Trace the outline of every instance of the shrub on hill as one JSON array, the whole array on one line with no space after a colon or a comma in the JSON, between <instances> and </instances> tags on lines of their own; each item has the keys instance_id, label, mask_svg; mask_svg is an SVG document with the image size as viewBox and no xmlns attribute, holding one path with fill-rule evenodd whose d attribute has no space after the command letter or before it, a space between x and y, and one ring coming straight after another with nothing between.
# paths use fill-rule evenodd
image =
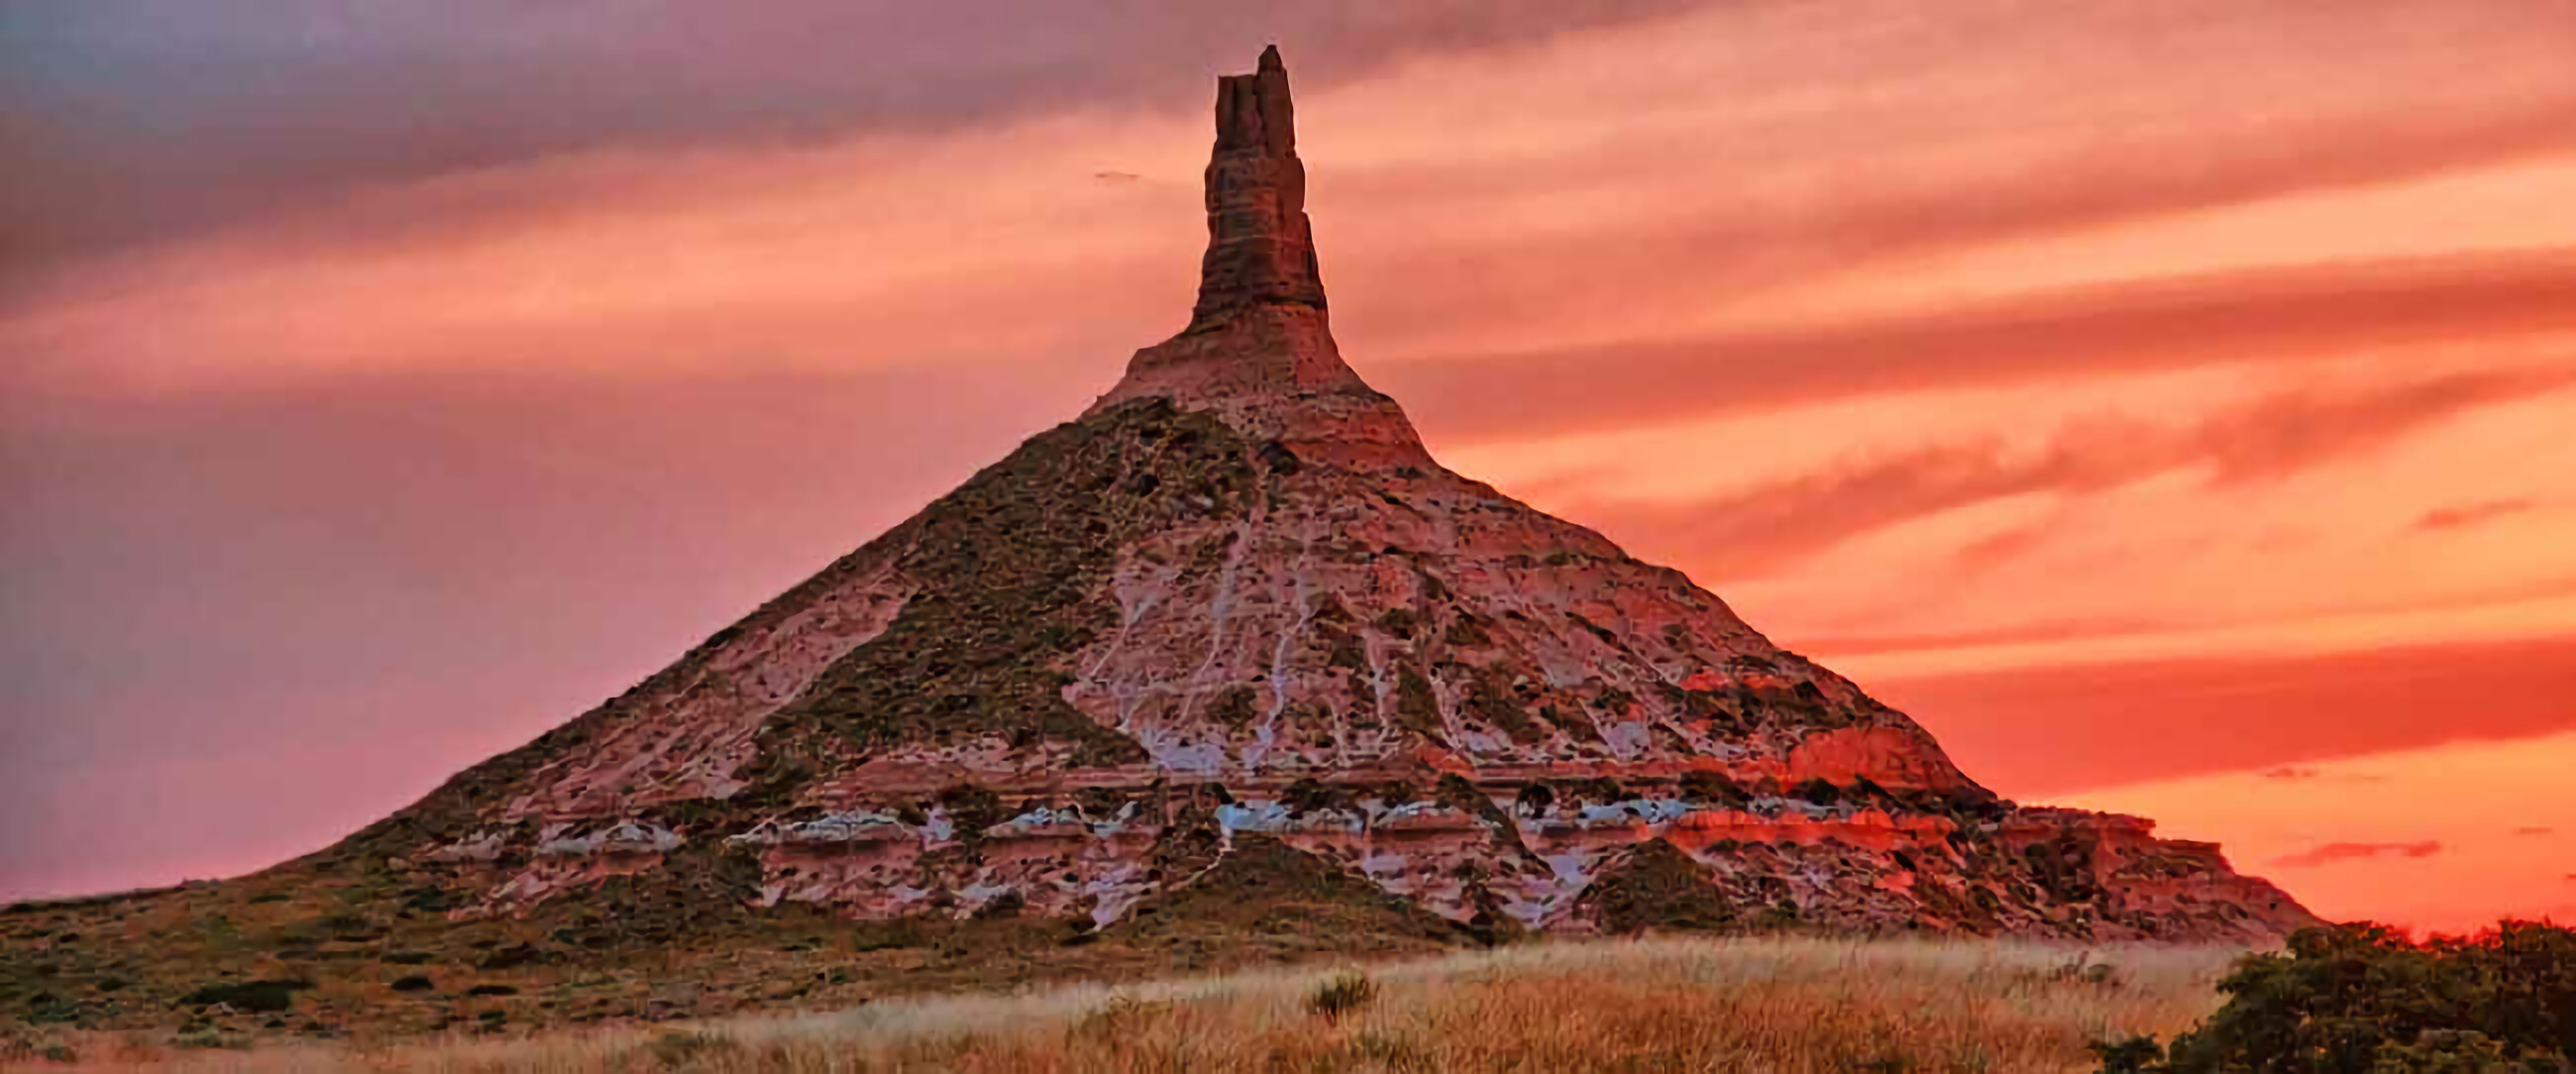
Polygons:
<instances>
[{"instance_id":1,"label":"shrub on hill","mask_svg":"<svg viewBox=\"0 0 2576 1074\"><path fill-rule=\"evenodd\" d=\"M1317 986L1308 998L1307 1005L1311 1011L1328 1019L1335 1019L1364 1007L1376 996L1378 990L1374 981L1360 971L1351 970L1338 973Z\"/></svg>"},{"instance_id":2,"label":"shrub on hill","mask_svg":"<svg viewBox=\"0 0 2576 1074\"><path fill-rule=\"evenodd\" d=\"M2094 1046L2105 1074L2190 1074L2247 1070L2350 1074L2396 1071L2576 1071L2576 928L2509 920L2470 936L2436 936L2420 943L2385 925L2360 923L2304 930L2291 937L2286 950L2242 958L2219 986L2227 1001L2197 1029L2179 1035L2166 1047L2147 1037Z\"/></svg>"},{"instance_id":3,"label":"shrub on hill","mask_svg":"<svg viewBox=\"0 0 2576 1074\"><path fill-rule=\"evenodd\" d=\"M201 986L181 998L181 1004L191 1006L224 1005L238 1011L269 1013L284 1011L292 1008L295 992L313 987L312 981L294 979L221 982Z\"/></svg>"}]
</instances>

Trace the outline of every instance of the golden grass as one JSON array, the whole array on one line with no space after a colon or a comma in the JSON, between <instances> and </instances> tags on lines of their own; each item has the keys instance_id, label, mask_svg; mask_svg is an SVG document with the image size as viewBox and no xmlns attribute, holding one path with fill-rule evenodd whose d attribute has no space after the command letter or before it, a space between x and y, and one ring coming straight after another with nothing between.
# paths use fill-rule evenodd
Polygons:
<instances>
[{"instance_id":1,"label":"golden grass","mask_svg":"<svg viewBox=\"0 0 2576 1074\"><path fill-rule=\"evenodd\" d=\"M2212 948L2074 948L2021 943L1775 938L1533 944L1366 968L1370 986L1354 989L1348 967L1275 970L1135 986L1067 986L1012 996L958 996L880 1002L845 1011L519 1036L462 1037L373 1049L303 1043L247 1050L177 1049L102 1035L66 1040L87 1068L261 1074L350 1069L423 1072L694 1071L716 1072L1034 1071L1263 1072L1388 1071L2003 1071L2091 1069L2086 1042L2142 1032L2168 1035L2194 1024L2218 1004L2212 986L2237 951ZM1318 1010L1317 992L1337 986L1363 995L1338 1016Z\"/></svg>"}]
</instances>

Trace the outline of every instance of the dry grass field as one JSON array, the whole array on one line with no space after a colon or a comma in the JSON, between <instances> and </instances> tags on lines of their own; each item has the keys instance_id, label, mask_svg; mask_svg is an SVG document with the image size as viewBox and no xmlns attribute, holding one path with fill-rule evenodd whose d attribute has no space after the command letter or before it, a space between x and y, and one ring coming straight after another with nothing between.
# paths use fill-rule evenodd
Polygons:
<instances>
[{"instance_id":1,"label":"dry grass field","mask_svg":"<svg viewBox=\"0 0 2576 1074\"><path fill-rule=\"evenodd\" d=\"M1199 1072L1454 1071L2089 1071L2088 1041L2140 1033L2173 1034L2218 1006L2213 986L2237 951L2205 948L2070 948L2008 942L1680 938L1523 945L1407 962L1281 970L1129 986L1065 986L1007 996L956 996L881 1001L841 1011L517 1035L464 1035L398 1044L288 1043L247 1049L177 1048L136 1036L71 1033L50 1044L55 1059L10 1059L11 1069L289 1072L353 1069L396 1071L1106 1071Z\"/></svg>"}]
</instances>

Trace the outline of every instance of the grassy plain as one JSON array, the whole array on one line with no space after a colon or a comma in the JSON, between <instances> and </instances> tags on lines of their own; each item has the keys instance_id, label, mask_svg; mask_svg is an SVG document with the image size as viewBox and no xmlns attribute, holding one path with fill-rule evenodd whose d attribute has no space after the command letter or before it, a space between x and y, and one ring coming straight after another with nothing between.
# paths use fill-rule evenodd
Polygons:
<instances>
[{"instance_id":1,"label":"grassy plain","mask_svg":"<svg viewBox=\"0 0 2576 1074\"><path fill-rule=\"evenodd\" d=\"M2219 1005L2213 986L2239 950L2133 946L2081 948L2000 941L1927 941L1756 937L1536 943L1364 966L1313 965L1144 984L1052 986L1009 995L958 995L874 1001L851 1009L516 1034L464 1033L407 1042L320 1041L187 1049L140 1034L66 1033L48 1042L53 1061L22 1055L1 1065L201 1072L295 1072L352 1069L419 1072L774 1071L1326 1072L1331 1071L2052 1071L2093 1069L2088 1042L2185 1030Z\"/></svg>"}]
</instances>

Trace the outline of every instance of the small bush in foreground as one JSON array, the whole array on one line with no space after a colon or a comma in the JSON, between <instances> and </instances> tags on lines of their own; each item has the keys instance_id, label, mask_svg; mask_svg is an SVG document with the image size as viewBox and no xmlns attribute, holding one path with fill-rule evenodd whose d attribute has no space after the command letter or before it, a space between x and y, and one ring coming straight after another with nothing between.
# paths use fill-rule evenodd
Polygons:
<instances>
[{"instance_id":1,"label":"small bush in foreground","mask_svg":"<svg viewBox=\"0 0 2576 1074\"><path fill-rule=\"evenodd\" d=\"M2438 936L2419 944L2386 925L2363 923L2305 930L2291 937L2286 952L2246 956L2218 986L2227 1001L2198 1028L2160 1048L2151 1037L2093 1046L2105 1074L2200 1074L2240 1070L2300 1071L2315 1074L2376 1074L2389 1071L2576 1071L2576 931L2545 923L2506 921L2469 937Z\"/></svg>"},{"instance_id":2,"label":"small bush in foreground","mask_svg":"<svg viewBox=\"0 0 2576 1074\"><path fill-rule=\"evenodd\" d=\"M1354 970L1338 973L1317 987L1308 1000L1308 1009L1328 1019L1336 1019L1367 1005L1376 995L1377 985L1363 973Z\"/></svg>"}]
</instances>

